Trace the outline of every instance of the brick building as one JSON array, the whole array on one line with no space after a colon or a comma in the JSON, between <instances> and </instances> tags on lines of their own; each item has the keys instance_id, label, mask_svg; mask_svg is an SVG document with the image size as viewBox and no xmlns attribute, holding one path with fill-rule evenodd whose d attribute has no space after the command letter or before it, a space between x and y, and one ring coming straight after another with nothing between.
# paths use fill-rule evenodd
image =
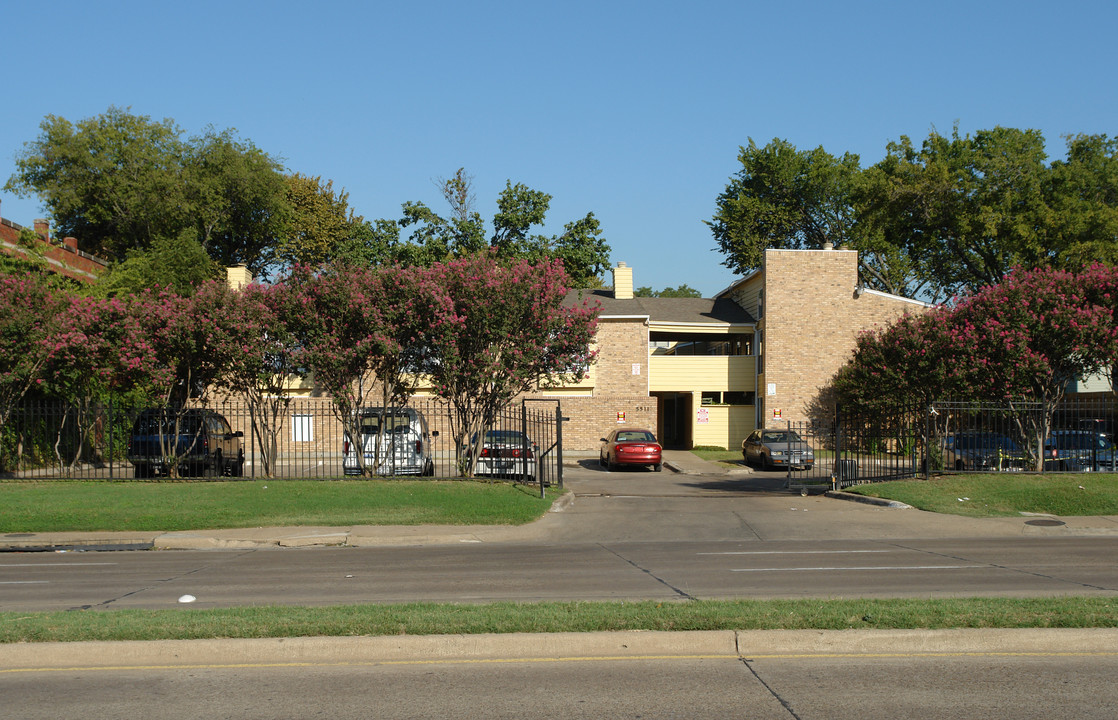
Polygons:
<instances>
[{"instance_id":1,"label":"brick building","mask_svg":"<svg viewBox=\"0 0 1118 720\"><path fill-rule=\"evenodd\" d=\"M761 267L711 298L634 298L632 269L621 262L614 270L614 290L572 291L570 303L588 297L602 305L597 342L598 360L583 383L539 393L539 397L558 397L569 421L564 428L565 445L573 451L597 450L599 438L620 423L654 428L665 446L687 448L704 445L736 449L753 428L810 420L809 410L819 391L851 356L858 333L885 325L906 312L923 312L927 303L866 289L859 283L857 251L828 249L820 250L767 250Z\"/></svg>"},{"instance_id":2,"label":"brick building","mask_svg":"<svg viewBox=\"0 0 1118 720\"><path fill-rule=\"evenodd\" d=\"M596 302L601 308L595 345L597 360L580 383L539 390L527 396L534 400L559 401L567 421L562 431L566 451L597 452L602 437L619 424L652 428L667 447L717 446L735 450L754 428L810 420L809 409L819 391L851 356L859 332L885 325L906 312L922 312L928 304L863 288L858 279L858 254L851 250L766 250L761 268L745 276L712 298L654 298L633 296L633 269L620 262L613 270L614 289L574 290L568 296L567 303ZM293 382L288 391L292 396L309 398L321 395L310 380ZM236 286L251 280L242 267L229 269L229 282ZM428 388L418 389L416 402L434 401Z\"/></svg>"},{"instance_id":3,"label":"brick building","mask_svg":"<svg viewBox=\"0 0 1118 720\"><path fill-rule=\"evenodd\" d=\"M49 223L45 220L35 220L33 233L37 238L29 248L20 241L21 233L25 228L9 220L0 217L0 252L10 256L34 262L43 262L48 270L83 282L93 282L106 270L108 262L77 249L77 239L70 237L61 239L51 237Z\"/></svg>"},{"instance_id":4,"label":"brick building","mask_svg":"<svg viewBox=\"0 0 1118 720\"><path fill-rule=\"evenodd\" d=\"M757 318L758 355L756 421L759 428L781 422L802 422L810 419L809 410L819 391L851 356L859 333L884 326L906 313L922 312L930 306L924 302L867 289L859 283L857 251L826 248L822 250L766 250L761 268L733 284L719 295L732 299Z\"/></svg>"}]
</instances>

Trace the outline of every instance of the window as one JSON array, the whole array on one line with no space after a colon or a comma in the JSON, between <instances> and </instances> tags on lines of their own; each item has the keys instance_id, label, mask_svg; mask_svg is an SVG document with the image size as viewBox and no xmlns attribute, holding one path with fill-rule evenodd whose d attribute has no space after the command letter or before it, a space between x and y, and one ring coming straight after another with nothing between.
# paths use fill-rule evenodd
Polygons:
<instances>
[{"instance_id":1,"label":"window","mask_svg":"<svg viewBox=\"0 0 1118 720\"><path fill-rule=\"evenodd\" d=\"M701 397L701 405L705 406L710 405L754 405L755 393L752 391L728 391L724 392L716 391L703 391Z\"/></svg>"},{"instance_id":2,"label":"window","mask_svg":"<svg viewBox=\"0 0 1118 720\"><path fill-rule=\"evenodd\" d=\"M752 355L753 336L749 334L719 335L704 333L687 333L651 332L649 346L652 355L681 356L719 356Z\"/></svg>"},{"instance_id":3,"label":"window","mask_svg":"<svg viewBox=\"0 0 1118 720\"><path fill-rule=\"evenodd\" d=\"M313 427L313 415L307 414L296 414L292 416L292 441L297 442L313 442L314 438Z\"/></svg>"}]
</instances>

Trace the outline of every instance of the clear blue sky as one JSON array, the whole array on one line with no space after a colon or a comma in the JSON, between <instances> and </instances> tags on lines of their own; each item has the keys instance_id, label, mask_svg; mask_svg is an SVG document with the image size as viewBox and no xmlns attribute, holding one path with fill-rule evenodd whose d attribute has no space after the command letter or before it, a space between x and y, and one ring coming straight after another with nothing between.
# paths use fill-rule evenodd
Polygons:
<instances>
[{"instance_id":1,"label":"clear blue sky","mask_svg":"<svg viewBox=\"0 0 1118 720\"><path fill-rule=\"evenodd\" d=\"M1051 156L1061 157L1066 133L1118 133L1118 91L1113 50L1118 4L1100 1L1033 2L686 2L377 2L152 2L148 0L23 2L0 2L5 51L0 120L0 184L13 174L15 157L49 113L76 121L118 106L155 119L172 118L188 133L231 128L299 173L321 176L349 192L352 208L367 219L399 217L400 204L415 199L445 211L435 182L463 166L474 178L478 209L488 220L507 179L553 195L547 233L593 210L618 260L634 267L634 284L660 288L685 283L709 296L734 281L703 222L713 215L716 197L738 167L738 146L782 137L802 149L822 146L831 153L856 152L867 166L881 160L888 142L907 135L920 142L933 128L947 135L956 122L964 133L999 125L1042 130ZM25 226L43 214L38 200L0 193L2 216Z\"/></svg>"}]
</instances>

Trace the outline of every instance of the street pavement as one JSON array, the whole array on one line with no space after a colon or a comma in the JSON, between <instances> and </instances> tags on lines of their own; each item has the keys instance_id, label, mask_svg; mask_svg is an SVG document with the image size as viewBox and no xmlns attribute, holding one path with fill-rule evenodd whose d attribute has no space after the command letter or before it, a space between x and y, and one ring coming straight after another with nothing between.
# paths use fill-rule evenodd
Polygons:
<instances>
[{"instance_id":1,"label":"street pavement","mask_svg":"<svg viewBox=\"0 0 1118 720\"><path fill-rule=\"evenodd\" d=\"M80 549L144 549L183 550L276 547L292 548L314 546L386 547L444 544L541 541L562 533L565 511L574 503L585 502L576 483L568 483L569 493L548 489L556 498L549 512L540 520L524 526L469 526L447 525L389 526L361 525L333 527L268 527L162 532L72 532L12 533L0 536L0 551L18 551ZM1055 516L975 518L924 512L896 503L837 491L806 497L779 492L781 481L770 476L768 483L775 495L794 503L803 516L782 518L783 539L859 539L889 537L931 538L1108 535L1118 536L1118 516L1059 517ZM684 451L665 451L664 465L670 472L695 479L692 485L705 486L714 492L735 486L753 473L746 467L728 469ZM647 484L648 473L597 473L590 476L616 477L612 492L617 492L629 482ZM596 456L568 457L571 468L597 468ZM582 495L601 494L600 488Z\"/></svg>"},{"instance_id":2,"label":"street pavement","mask_svg":"<svg viewBox=\"0 0 1118 720\"><path fill-rule=\"evenodd\" d=\"M1036 652L1069 648L1118 648L1118 631L1111 629L1079 630L1006 630L822 632L612 633L570 633L550 635L502 635L375 639L325 638L276 641L186 641L175 643L116 643L111 655L113 665L136 653L135 662L189 664L216 651L224 658L275 656L276 652L353 654L348 644L360 643L362 654L389 660L410 657L507 657L614 656L625 653L701 655L720 654L750 655L764 648L787 647L788 652L829 652L840 646L844 651L870 654L896 652ZM542 541L561 531L566 510L602 491L599 487L570 482L571 492L555 493L557 499L543 519L523 527L404 526L280 527L162 532L14 533L0 536L0 550L13 551L85 549L199 549L281 547L293 548L320 545L377 546ZM790 538L881 537L1020 537L1030 535L1118 535L1118 517L1037 517L1038 524L1022 518L966 518L922 512L899 504L869 500L845 493L806 497L778 494L780 480L774 479L771 484L778 501L795 502L801 512L789 515ZM97 643L0 645L0 670L16 667L50 667L52 663L96 666L106 655ZM750 479L748 468L725 469L686 452L666 452L664 465L672 472L686 477L693 487L719 489ZM616 476L614 488L648 479L647 475L581 472L583 478ZM572 468L596 468L596 457L573 457Z\"/></svg>"}]
</instances>

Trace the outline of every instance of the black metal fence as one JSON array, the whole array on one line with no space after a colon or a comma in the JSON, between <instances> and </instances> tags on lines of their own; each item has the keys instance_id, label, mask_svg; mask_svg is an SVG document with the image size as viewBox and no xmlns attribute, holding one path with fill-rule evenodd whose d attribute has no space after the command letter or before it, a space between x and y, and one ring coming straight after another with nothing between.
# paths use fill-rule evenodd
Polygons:
<instances>
[{"instance_id":1,"label":"black metal fence","mask_svg":"<svg viewBox=\"0 0 1118 720\"><path fill-rule=\"evenodd\" d=\"M1068 397L1049 411L1038 401L1002 402L941 401L924 408L906 408L870 413L838 412L831 422L789 423L780 427L795 432L812 451L812 462L788 468L789 488L803 492L846 487L854 484L955 473L994 472L1118 472L1118 453L1114 441L1118 407L1112 394Z\"/></svg>"},{"instance_id":2,"label":"black metal fence","mask_svg":"<svg viewBox=\"0 0 1118 720\"><path fill-rule=\"evenodd\" d=\"M0 478L85 479L128 480L135 476L128 449L139 408L122 408L107 404L77 408L58 403L28 403L15 409L0 429ZM248 404L235 399L206 406L225 418L235 434L239 432L244 455L243 478L259 477L333 479L344 477L345 434L329 400L294 398L274 424L274 434L263 431L261 419L255 420ZM558 402L517 402L501 411L490 429L520 433L529 439L532 462L528 467L527 477L519 476L511 479L548 485L562 485L562 444L561 411ZM407 405L425 416L430 434L429 446L433 477L457 478L468 448L454 440L449 405L434 399L416 398Z\"/></svg>"}]
</instances>

